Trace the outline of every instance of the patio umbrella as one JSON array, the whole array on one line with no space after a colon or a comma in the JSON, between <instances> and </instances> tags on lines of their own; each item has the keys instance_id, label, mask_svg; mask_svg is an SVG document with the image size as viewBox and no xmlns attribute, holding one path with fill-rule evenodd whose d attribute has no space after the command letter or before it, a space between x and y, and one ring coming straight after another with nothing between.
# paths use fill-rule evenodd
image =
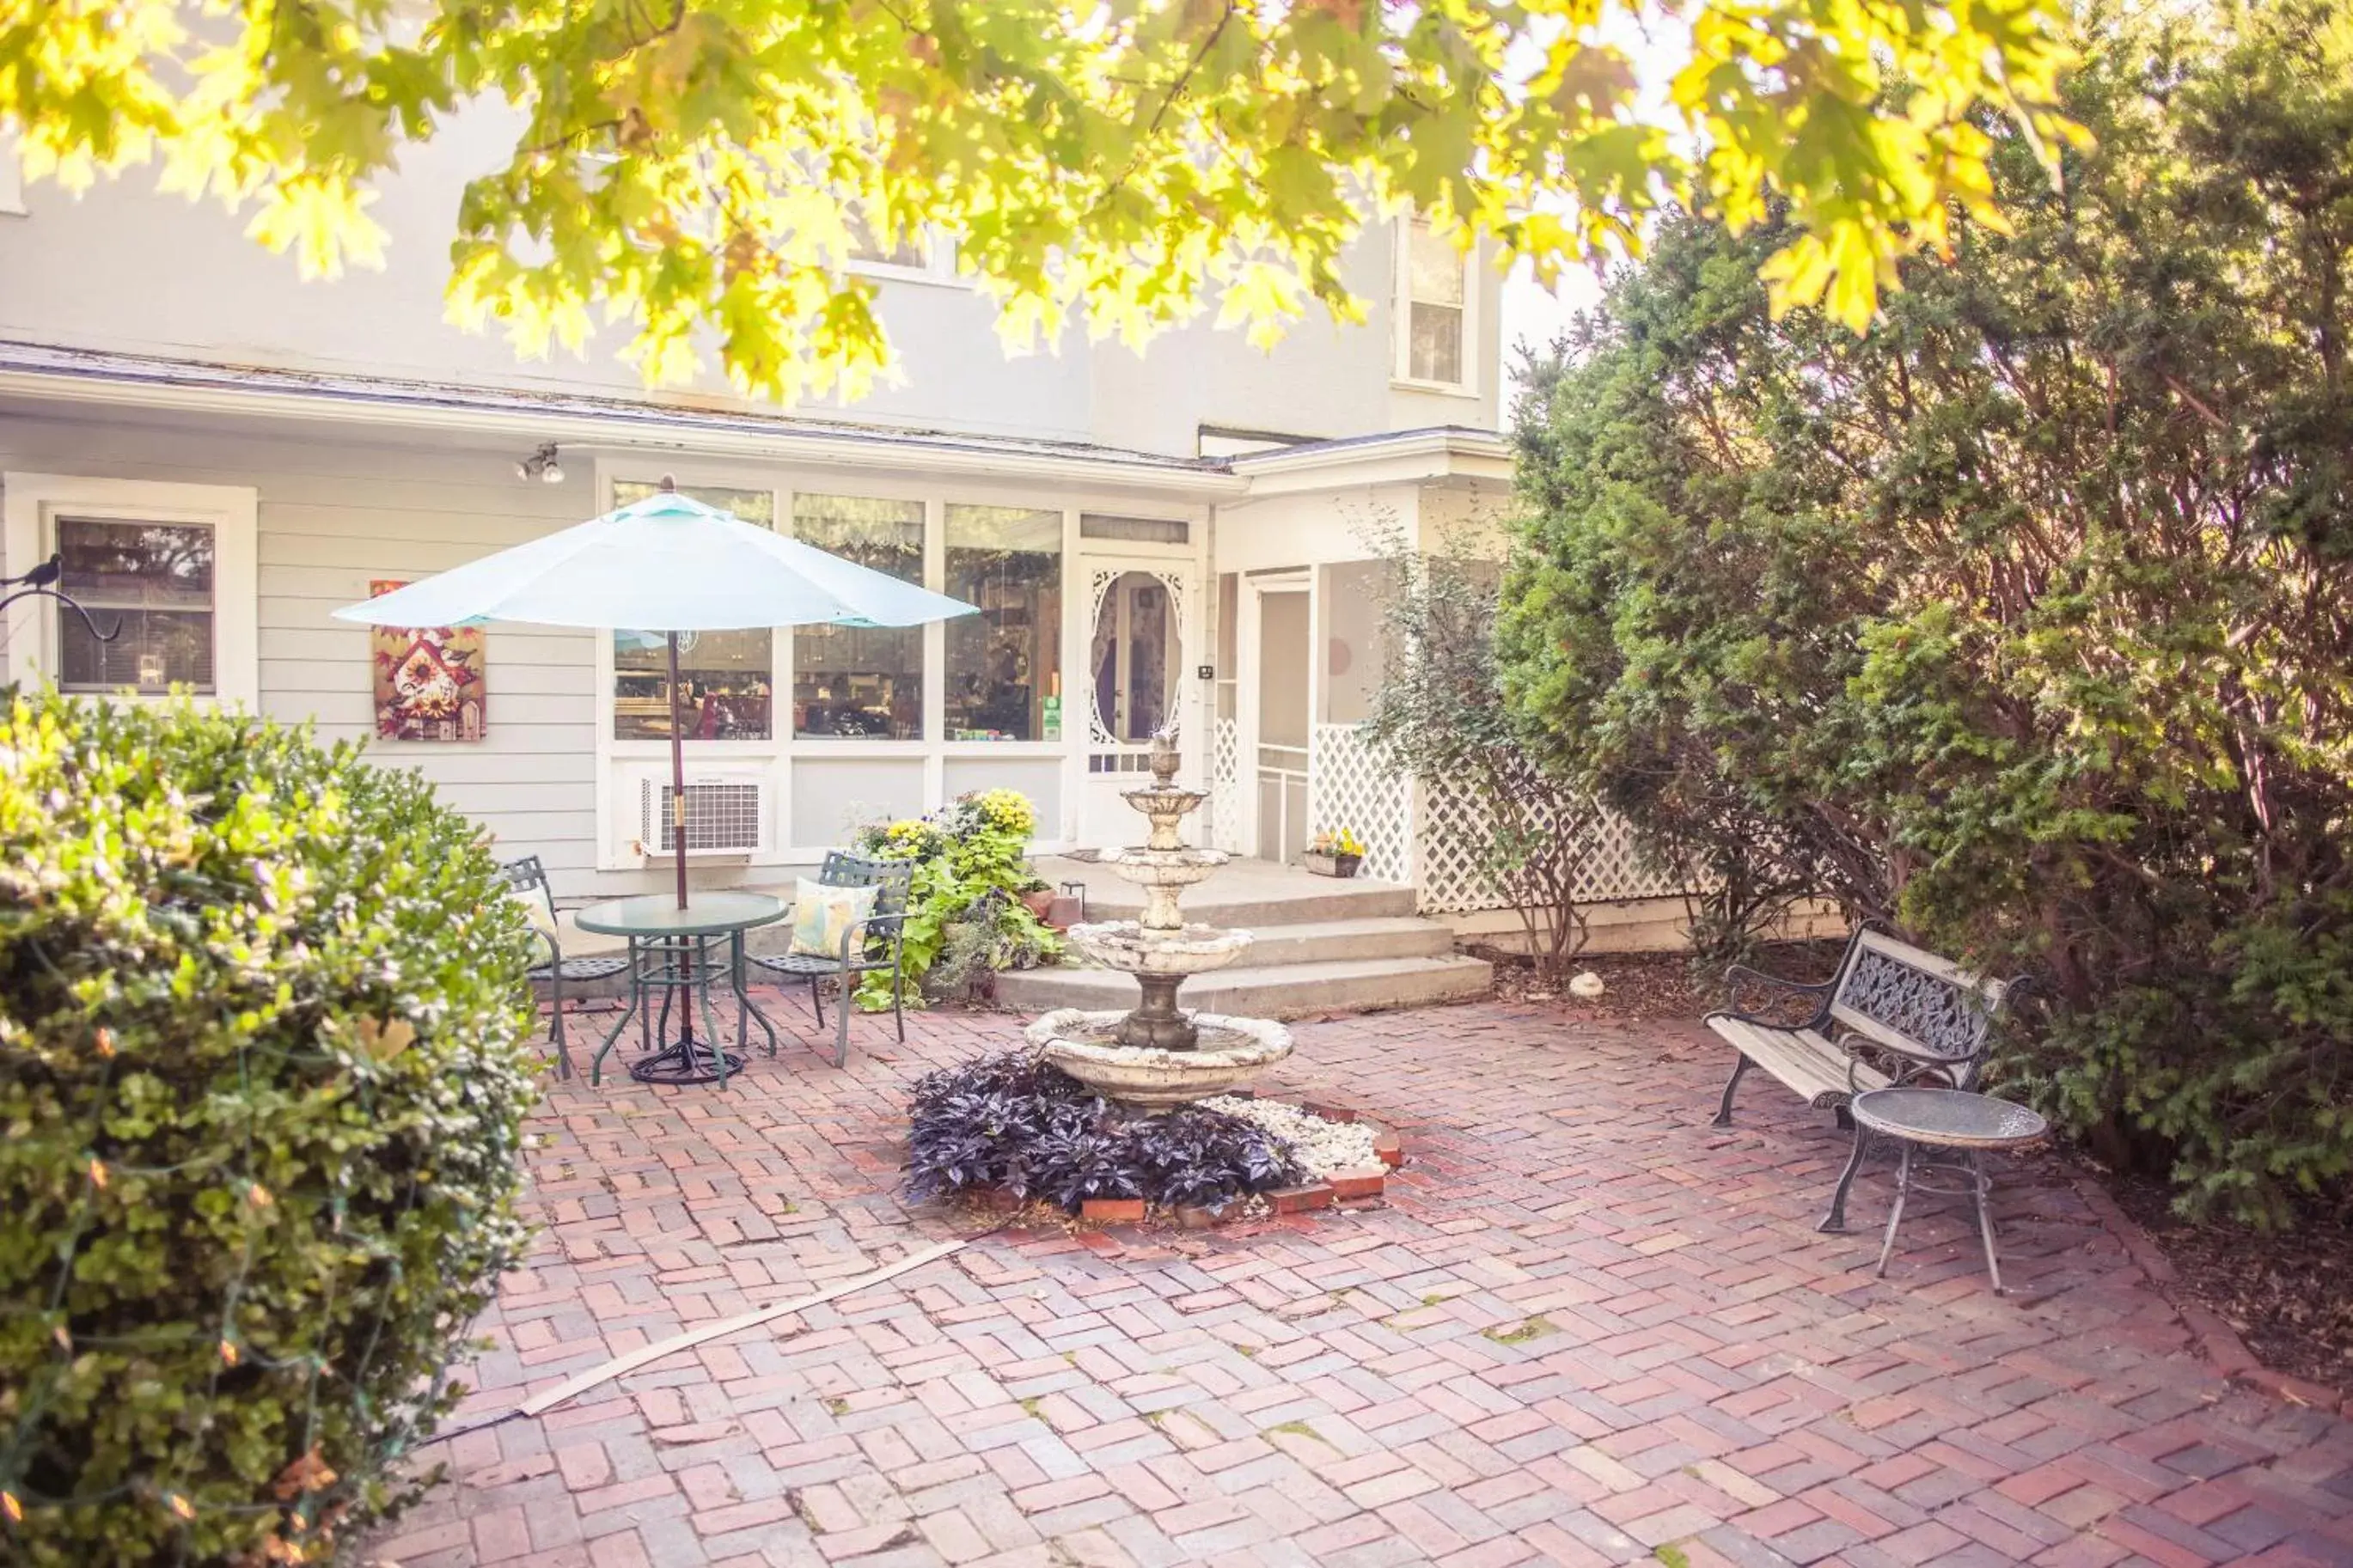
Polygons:
<instances>
[{"instance_id":1,"label":"patio umbrella","mask_svg":"<svg viewBox=\"0 0 2353 1568\"><path fill-rule=\"evenodd\" d=\"M575 526L332 613L338 620L407 628L501 620L596 629L659 628L667 650L673 788L671 825L679 908L686 908L685 794L678 658L680 632L814 625L889 627L915 626L976 612L976 606L913 585L751 523L677 492L666 476L658 493Z\"/></svg>"}]
</instances>

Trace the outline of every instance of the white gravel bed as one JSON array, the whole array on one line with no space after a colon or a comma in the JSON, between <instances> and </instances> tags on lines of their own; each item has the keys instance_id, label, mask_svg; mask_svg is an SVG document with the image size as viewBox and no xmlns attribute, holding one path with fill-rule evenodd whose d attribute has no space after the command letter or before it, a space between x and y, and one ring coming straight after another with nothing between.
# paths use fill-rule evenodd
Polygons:
<instances>
[{"instance_id":1,"label":"white gravel bed","mask_svg":"<svg viewBox=\"0 0 2353 1568\"><path fill-rule=\"evenodd\" d=\"M1283 1103L1219 1095L1198 1101L1202 1106L1251 1121L1288 1146L1295 1158L1312 1174L1321 1178L1340 1171L1379 1164L1372 1130L1362 1124L1332 1121Z\"/></svg>"}]
</instances>

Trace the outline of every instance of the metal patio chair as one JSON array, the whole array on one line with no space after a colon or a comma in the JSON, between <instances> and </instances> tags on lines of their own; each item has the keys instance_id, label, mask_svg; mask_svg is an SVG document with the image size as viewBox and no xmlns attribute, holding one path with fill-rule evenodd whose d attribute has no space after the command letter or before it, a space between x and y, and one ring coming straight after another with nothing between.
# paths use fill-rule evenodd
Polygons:
<instances>
[{"instance_id":1,"label":"metal patio chair","mask_svg":"<svg viewBox=\"0 0 2353 1568\"><path fill-rule=\"evenodd\" d=\"M904 1041L901 942L913 868L911 862L874 859L836 850L828 854L817 881L828 889L874 887L879 890L871 914L844 930L839 952L822 956L801 953L751 954L748 963L786 981L807 981L818 1028L824 1028L821 991L825 980L839 979L842 989L837 1025L837 1047L831 1065L845 1066L849 1056L849 1023L858 975L888 969L892 976L892 1012L898 1040Z\"/></svg>"},{"instance_id":2,"label":"metal patio chair","mask_svg":"<svg viewBox=\"0 0 2353 1568\"><path fill-rule=\"evenodd\" d=\"M537 900L547 915L543 924L534 921L534 933L547 949L548 962L533 965L525 976L532 984L547 984L551 997L552 1017L550 1038L557 1055L559 1078L572 1077L565 1039L563 988L565 983L585 984L609 979L625 972L630 965L625 942L617 952L608 950L613 940L596 936L566 924L554 904L552 889L541 859L534 854L501 866L501 873L519 898ZM567 939L577 950L583 947L599 950L567 958L563 949Z\"/></svg>"}]
</instances>

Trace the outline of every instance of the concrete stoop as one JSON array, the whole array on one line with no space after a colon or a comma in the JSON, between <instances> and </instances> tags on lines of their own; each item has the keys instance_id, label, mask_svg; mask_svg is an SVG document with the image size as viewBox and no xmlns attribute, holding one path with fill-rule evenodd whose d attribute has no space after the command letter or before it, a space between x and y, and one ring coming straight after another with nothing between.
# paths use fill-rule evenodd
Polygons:
<instances>
[{"instance_id":1,"label":"concrete stoop","mask_svg":"<svg viewBox=\"0 0 2353 1568\"><path fill-rule=\"evenodd\" d=\"M1241 895L1220 902L1213 881L1185 901L1187 919L1251 931L1257 940L1235 966L1188 979L1179 997L1187 1009L1281 1018L1320 1013L1426 1005L1486 995L1491 986L1491 964L1456 953L1450 928L1414 915L1411 889L1377 882L1308 878L1293 871L1276 897ZM1005 973L997 977L997 1005L1029 1014L1069 1006L1105 1011L1134 1005L1135 983L1125 973L1092 968L1058 968ZM1089 921L1133 919L1142 908L1134 890L1100 875L1089 879Z\"/></svg>"}]
</instances>

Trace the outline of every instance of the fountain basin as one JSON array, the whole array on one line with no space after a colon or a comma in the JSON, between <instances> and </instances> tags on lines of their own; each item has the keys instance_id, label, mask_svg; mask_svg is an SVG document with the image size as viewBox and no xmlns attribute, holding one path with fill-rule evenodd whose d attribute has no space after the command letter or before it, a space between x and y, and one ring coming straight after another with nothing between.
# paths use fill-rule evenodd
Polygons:
<instances>
[{"instance_id":1,"label":"fountain basin","mask_svg":"<svg viewBox=\"0 0 2353 1568\"><path fill-rule=\"evenodd\" d=\"M1052 1064L1109 1100L1147 1110L1167 1110L1240 1086L1293 1052L1289 1029L1272 1021L1200 1013L1188 1016L1199 1040L1194 1048L1176 1050L1136 1047L1117 1044L1116 1032L1126 1013L1063 1009L1042 1016L1025 1030L1026 1038Z\"/></svg>"},{"instance_id":2,"label":"fountain basin","mask_svg":"<svg viewBox=\"0 0 2353 1568\"><path fill-rule=\"evenodd\" d=\"M1183 886L1204 880L1214 871L1225 866L1230 858L1227 851L1195 847L1164 848L1133 847L1102 851L1097 861L1131 883L1142 886Z\"/></svg>"},{"instance_id":3,"label":"fountain basin","mask_svg":"<svg viewBox=\"0 0 2353 1568\"><path fill-rule=\"evenodd\" d=\"M1197 974L1223 967L1240 956L1254 940L1252 933L1193 922L1173 931L1148 928L1134 920L1073 925L1066 933L1069 940L1089 957L1105 968L1132 973Z\"/></svg>"}]
</instances>

